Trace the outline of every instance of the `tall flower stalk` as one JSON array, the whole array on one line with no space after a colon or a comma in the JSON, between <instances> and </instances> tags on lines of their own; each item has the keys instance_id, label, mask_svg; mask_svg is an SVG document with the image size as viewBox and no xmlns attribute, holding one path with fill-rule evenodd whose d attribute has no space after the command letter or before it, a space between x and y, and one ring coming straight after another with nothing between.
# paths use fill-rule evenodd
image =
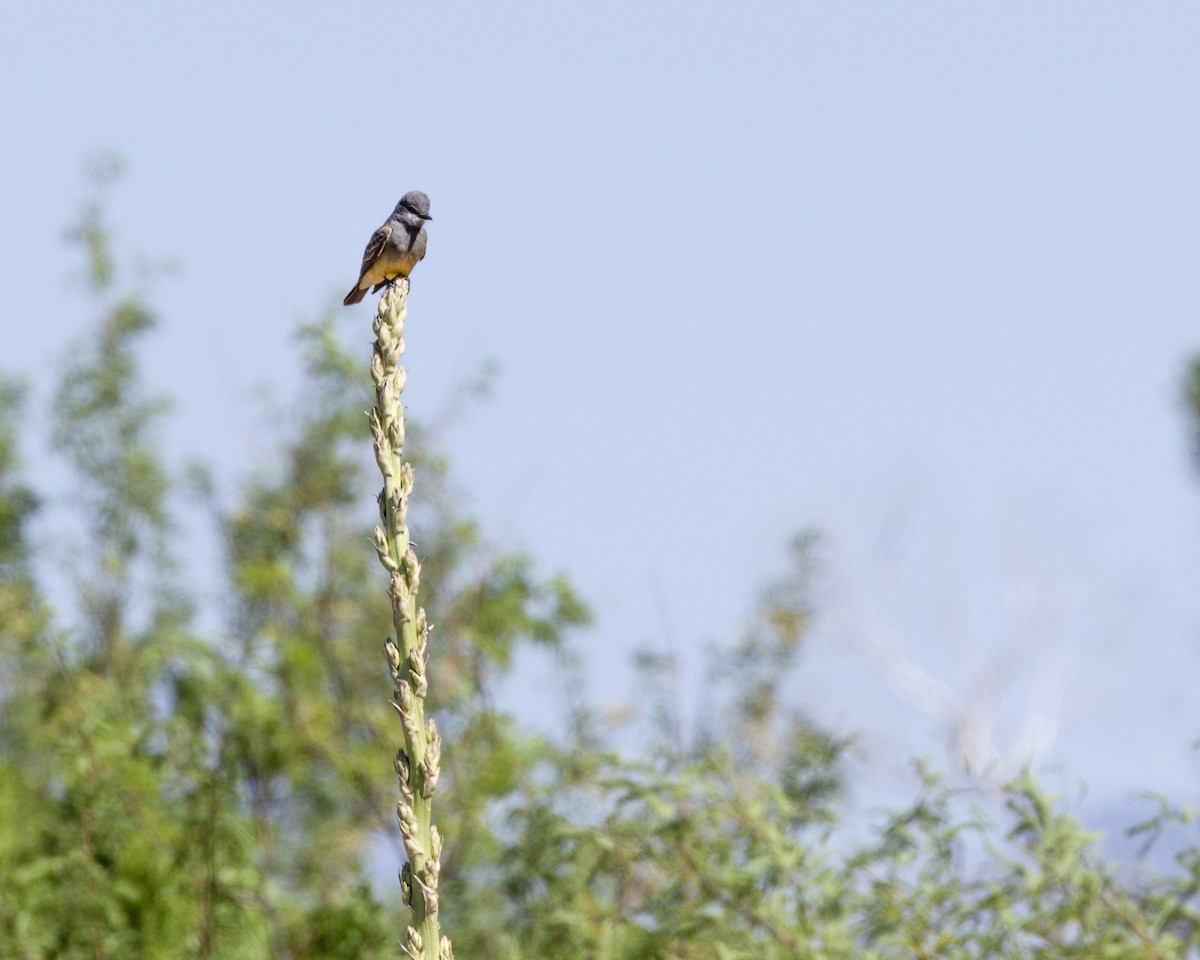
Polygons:
<instances>
[{"instance_id":1,"label":"tall flower stalk","mask_svg":"<svg viewBox=\"0 0 1200 960\"><path fill-rule=\"evenodd\" d=\"M404 336L409 281L402 277L382 295L373 327L376 338L370 367L377 400L369 415L375 455L384 483L378 500L381 523L374 528L373 542L381 563L389 575L389 591L396 639L386 638L384 648L394 687L393 705L401 721L404 742L394 758L400 793L396 811L407 857L400 877L403 899L412 912L402 947L410 960L453 960L450 940L439 933L438 883L442 840L432 821L432 799L439 775L440 741L433 719L425 719L429 625L418 601L420 566L408 534L407 509L413 486L413 470L403 458L405 427L401 397L407 375L400 363L405 347Z\"/></svg>"}]
</instances>

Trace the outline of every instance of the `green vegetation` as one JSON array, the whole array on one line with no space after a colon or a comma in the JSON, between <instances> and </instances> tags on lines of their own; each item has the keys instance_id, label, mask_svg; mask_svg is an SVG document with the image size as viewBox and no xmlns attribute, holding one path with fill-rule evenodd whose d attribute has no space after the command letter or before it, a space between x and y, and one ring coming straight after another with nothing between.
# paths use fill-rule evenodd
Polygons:
<instances>
[{"instance_id":1,"label":"green vegetation","mask_svg":"<svg viewBox=\"0 0 1200 960\"><path fill-rule=\"evenodd\" d=\"M851 812L843 760L849 743L792 709L781 692L809 633L815 540L802 536L743 634L715 656L700 728L679 732L647 695L641 750L620 752L581 702L552 739L525 731L495 705L495 690L525 646L553 652L569 689L572 645L591 615L567 582L488 542L479 524L459 511L445 457L416 424L402 431L395 376L396 330L380 326L375 369L342 346L330 317L300 331L305 381L286 422L277 422L267 470L245 480L230 504L196 471L177 477L159 452L169 406L145 391L138 354L156 319L142 293L123 289L99 206L88 207L75 234L86 259L96 322L85 341L71 346L47 430L69 476L70 501L58 508L22 467L18 447L29 398L17 382L0 384L0 957L33 960L200 958L311 960L395 958L414 945L400 888L368 883L368 864L440 848L440 867L415 860L404 881L436 889L440 911L410 894L422 951L437 956L437 919L461 958L712 958L1178 958L1200 956L1200 848L1189 813L1166 805L1140 828L1149 840L1171 831L1174 868L1106 861L1093 837L1028 779L1010 787L1003 815L988 817L928 771L912 804L864 823ZM223 545L220 590L196 587L181 517L199 504ZM642 660L647 687L669 701L666 663ZM437 629L428 637L416 604L417 560L407 550L410 520L420 556L420 603ZM384 469L383 523L376 531L368 497ZM373 457L363 412L378 403L372 429L387 449ZM412 829L403 841L395 817L397 799L410 806ZM438 842L433 839L427 802L436 777ZM1194 422L1200 425L1200 372L1189 387ZM389 666L403 720L387 704ZM400 743L400 792L388 771ZM404 308L392 292L384 316ZM379 647L395 615L386 659Z\"/></svg>"}]
</instances>

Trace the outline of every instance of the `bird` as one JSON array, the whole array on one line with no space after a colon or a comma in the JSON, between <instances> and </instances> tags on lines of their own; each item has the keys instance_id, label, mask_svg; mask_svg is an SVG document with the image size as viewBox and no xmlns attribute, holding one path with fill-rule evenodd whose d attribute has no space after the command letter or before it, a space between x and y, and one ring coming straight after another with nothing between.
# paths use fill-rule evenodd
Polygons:
<instances>
[{"instance_id":1,"label":"bird","mask_svg":"<svg viewBox=\"0 0 1200 960\"><path fill-rule=\"evenodd\" d=\"M402 277L408 277L414 267L425 256L427 239L424 223L431 220L429 196L415 189L402 197L389 217L372 235L365 249L358 281L344 299L345 306L361 302L369 287L372 293Z\"/></svg>"}]
</instances>

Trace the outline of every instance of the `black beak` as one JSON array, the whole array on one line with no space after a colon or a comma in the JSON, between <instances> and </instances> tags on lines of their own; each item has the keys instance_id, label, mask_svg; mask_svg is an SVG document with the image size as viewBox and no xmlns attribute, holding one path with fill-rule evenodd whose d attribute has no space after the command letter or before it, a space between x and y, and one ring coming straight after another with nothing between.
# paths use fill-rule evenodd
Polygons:
<instances>
[{"instance_id":1,"label":"black beak","mask_svg":"<svg viewBox=\"0 0 1200 960\"><path fill-rule=\"evenodd\" d=\"M431 215L425 215L421 218L426 221L430 221L433 219Z\"/></svg>"}]
</instances>

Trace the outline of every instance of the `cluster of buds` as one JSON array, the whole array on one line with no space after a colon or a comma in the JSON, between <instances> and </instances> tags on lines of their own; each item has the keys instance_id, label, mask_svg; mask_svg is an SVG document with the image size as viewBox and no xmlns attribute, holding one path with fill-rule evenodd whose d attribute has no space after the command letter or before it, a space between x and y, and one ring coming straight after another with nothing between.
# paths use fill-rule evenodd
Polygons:
<instances>
[{"instance_id":1,"label":"cluster of buds","mask_svg":"<svg viewBox=\"0 0 1200 960\"><path fill-rule=\"evenodd\" d=\"M425 718L425 700L428 688L427 669L430 626L417 599L420 568L407 528L407 509L413 486L412 466L402 460L405 431L401 394L407 378L399 359L403 356L408 280L402 278L384 293L373 325L376 339L370 368L377 402L369 414L375 457L384 481L379 497L380 520L371 537L380 562L389 575L389 592L396 638L387 637L383 648L394 688L392 705L400 719L404 741L393 761L401 795L395 810L407 856L400 878L403 898L413 914L401 948L411 960L453 960L450 940L439 936L438 885L442 839L431 819L431 802L439 778L441 746L434 720Z\"/></svg>"}]
</instances>

